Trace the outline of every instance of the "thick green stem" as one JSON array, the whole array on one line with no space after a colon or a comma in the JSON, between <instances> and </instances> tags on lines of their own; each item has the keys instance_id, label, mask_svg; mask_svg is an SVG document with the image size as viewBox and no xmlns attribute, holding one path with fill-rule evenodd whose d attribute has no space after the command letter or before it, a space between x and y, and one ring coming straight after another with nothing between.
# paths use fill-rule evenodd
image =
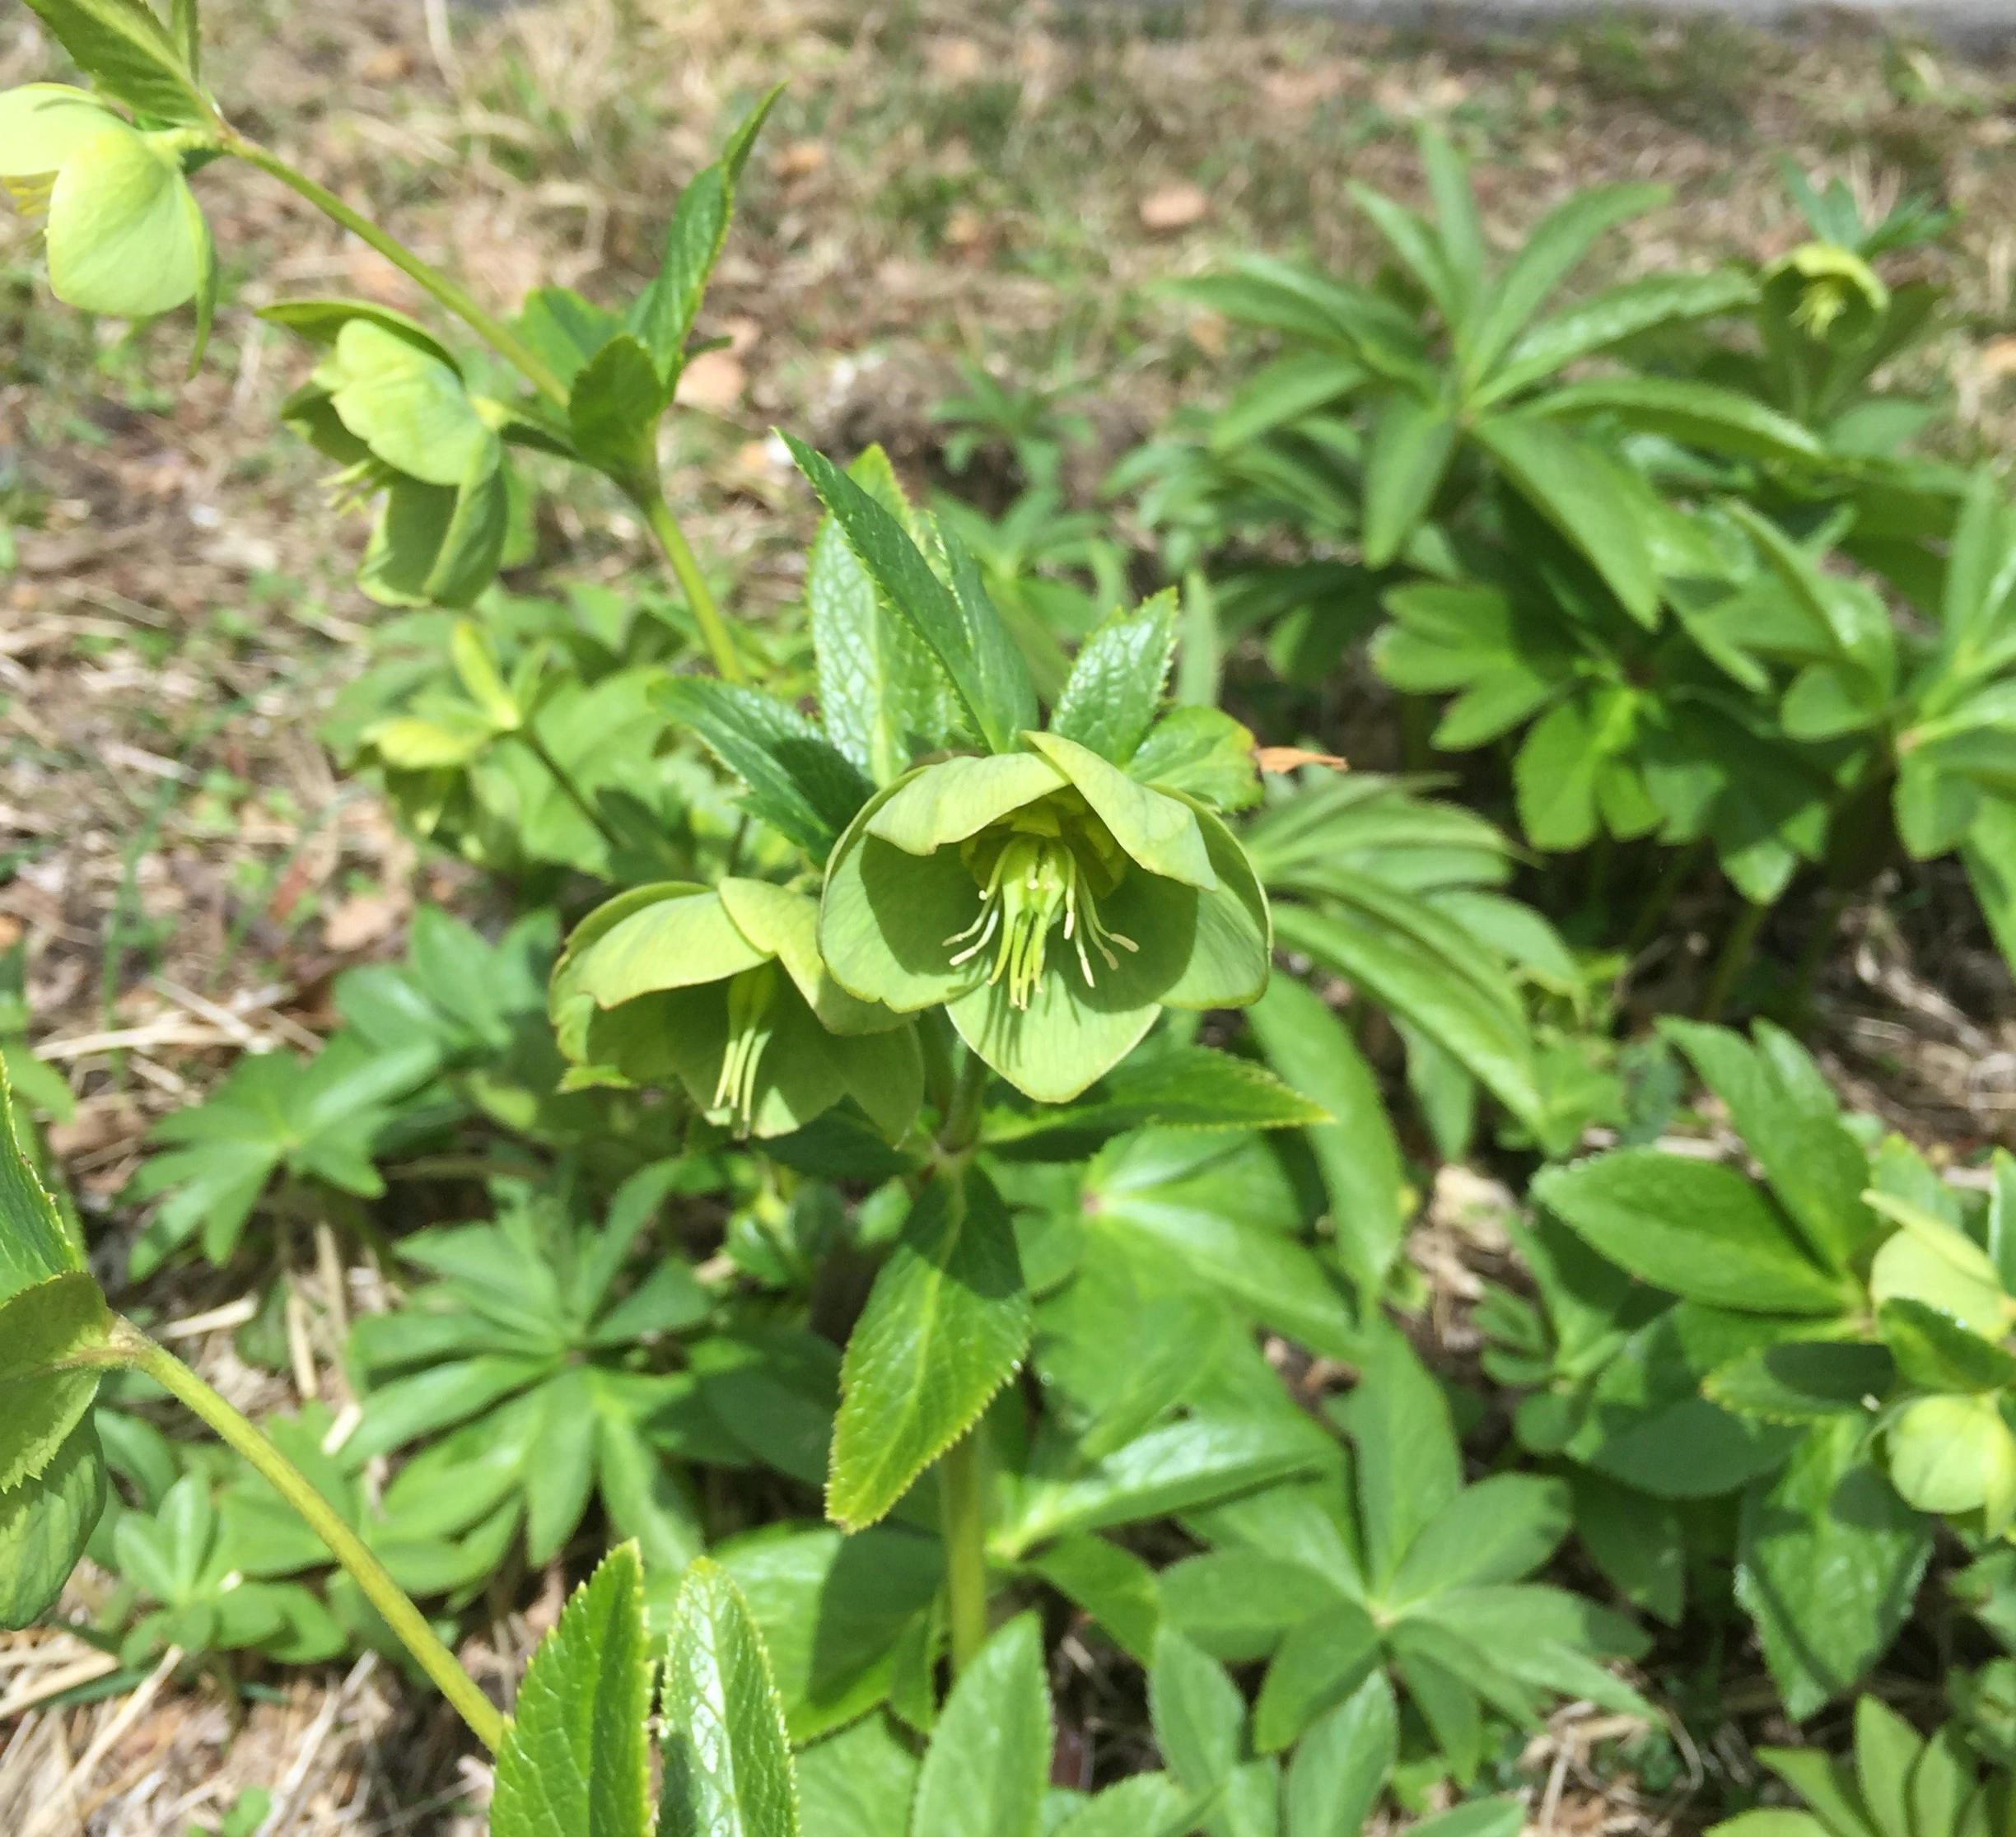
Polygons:
<instances>
[{"instance_id":1,"label":"thick green stem","mask_svg":"<svg viewBox=\"0 0 2016 1837\"><path fill-rule=\"evenodd\" d=\"M954 1675L963 1671L985 1644L988 1630L988 1597L980 1425L977 1424L941 1456L939 1465L951 1654Z\"/></svg>"},{"instance_id":2,"label":"thick green stem","mask_svg":"<svg viewBox=\"0 0 2016 1837\"><path fill-rule=\"evenodd\" d=\"M1731 926L1713 971L1702 1004L1701 1018L1710 1023L1720 1020L1739 975L1751 958L1760 929L1771 907L1748 901Z\"/></svg>"},{"instance_id":3,"label":"thick green stem","mask_svg":"<svg viewBox=\"0 0 2016 1837\"><path fill-rule=\"evenodd\" d=\"M962 1154L971 1149L978 1137L989 1067L978 1054L968 1047L940 1134L940 1149L947 1154Z\"/></svg>"},{"instance_id":4,"label":"thick green stem","mask_svg":"<svg viewBox=\"0 0 2016 1837\"><path fill-rule=\"evenodd\" d=\"M224 151L280 181L388 259L517 369L539 393L560 408L567 405L569 393L566 385L537 353L497 318L484 310L466 291L332 192L292 167L267 148L231 131L223 139Z\"/></svg>"},{"instance_id":5,"label":"thick green stem","mask_svg":"<svg viewBox=\"0 0 2016 1837\"><path fill-rule=\"evenodd\" d=\"M686 596L718 674L726 682L744 683L749 680L735 650L730 628L708 587L691 547L655 480L630 488L630 495L645 519Z\"/></svg>"},{"instance_id":6,"label":"thick green stem","mask_svg":"<svg viewBox=\"0 0 2016 1837\"><path fill-rule=\"evenodd\" d=\"M189 1368L123 1318L117 1322L106 1350L106 1362L133 1366L159 1382L261 1473L288 1504L321 1538L413 1657L488 1750L497 1751L506 1727L502 1716L376 1556L336 1510L255 1426Z\"/></svg>"}]
</instances>

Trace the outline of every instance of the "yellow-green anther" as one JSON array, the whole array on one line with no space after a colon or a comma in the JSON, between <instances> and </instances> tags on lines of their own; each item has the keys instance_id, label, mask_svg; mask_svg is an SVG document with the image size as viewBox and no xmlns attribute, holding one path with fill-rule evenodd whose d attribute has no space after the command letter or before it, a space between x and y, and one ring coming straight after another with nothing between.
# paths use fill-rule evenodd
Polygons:
<instances>
[{"instance_id":1,"label":"yellow-green anther","mask_svg":"<svg viewBox=\"0 0 2016 1837\"><path fill-rule=\"evenodd\" d=\"M734 975L727 986L727 1043L712 1107L729 1112L733 1132L739 1138L749 1135L754 1115L756 1079L762 1059L774 1033L777 969L774 959Z\"/></svg>"},{"instance_id":2,"label":"yellow-green anther","mask_svg":"<svg viewBox=\"0 0 2016 1837\"><path fill-rule=\"evenodd\" d=\"M1062 921L1064 937L1074 945L1088 986L1095 980L1087 941L1111 969L1118 967L1112 944L1136 951L1136 942L1108 929L1099 917L1095 897L1070 844L1057 836L1055 817L1040 808L1017 814L1020 819L1004 839L998 834L983 836L966 856L975 873L991 851L994 858L982 888L981 912L973 925L944 942L965 945L950 961L959 966L978 956L999 935L991 985L1007 979L1011 1005L1025 1010L1044 972L1049 933Z\"/></svg>"}]
</instances>

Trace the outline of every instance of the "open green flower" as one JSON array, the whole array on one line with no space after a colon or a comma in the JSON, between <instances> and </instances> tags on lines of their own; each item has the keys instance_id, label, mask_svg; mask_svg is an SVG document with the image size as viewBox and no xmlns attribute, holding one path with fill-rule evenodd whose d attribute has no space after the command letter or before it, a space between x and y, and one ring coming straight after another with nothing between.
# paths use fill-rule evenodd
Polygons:
<instances>
[{"instance_id":1,"label":"open green flower","mask_svg":"<svg viewBox=\"0 0 2016 1837\"><path fill-rule=\"evenodd\" d=\"M1890 305L1889 289L1866 262L1852 250L1831 243L1809 242L1794 249L1771 265L1764 277L1768 296L1780 302L1792 322L1813 340L1824 343L1838 335L1845 342L1864 337Z\"/></svg>"},{"instance_id":2,"label":"open green flower","mask_svg":"<svg viewBox=\"0 0 2016 1837\"><path fill-rule=\"evenodd\" d=\"M509 526L509 478L500 431L508 412L468 390L449 353L418 324L385 309L338 302L318 302L281 320L327 347L327 356L282 408L282 419L343 469L334 480L338 500L357 503L381 491L385 497L357 577L363 591L385 604L469 605L496 576Z\"/></svg>"},{"instance_id":3,"label":"open green flower","mask_svg":"<svg viewBox=\"0 0 2016 1837\"><path fill-rule=\"evenodd\" d=\"M943 1003L964 1039L1004 1077L1038 1101L1066 1102L1104 1074L1141 1038L1162 1007L1200 1009L1247 1005L1263 992L1270 967L1271 924L1265 896L1231 832L1199 803L1141 785L1085 747L1056 734L1030 733L1029 753L954 758L912 772L866 805L833 851L821 911L819 942L834 979L856 995L904 1013Z\"/></svg>"},{"instance_id":4,"label":"open green flower","mask_svg":"<svg viewBox=\"0 0 2016 1837\"><path fill-rule=\"evenodd\" d=\"M0 181L24 213L45 215L49 283L58 298L83 310L128 319L151 317L197 298L205 321L215 290L215 256L207 223L183 173L182 153L194 143L188 130L143 133L86 91L40 82L0 92Z\"/></svg>"},{"instance_id":5,"label":"open green flower","mask_svg":"<svg viewBox=\"0 0 2016 1837\"><path fill-rule=\"evenodd\" d=\"M922 1061L913 1030L889 1008L853 998L828 975L817 949L817 904L810 896L764 882L729 877L713 889L677 881L638 888L604 903L577 926L553 975L549 1004L562 1048L579 1068L569 1082L661 1084L676 1078L706 1115L742 1135L772 1136L793 1131L850 1094L889 1140L906 1131L922 1101Z\"/></svg>"}]
</instances>

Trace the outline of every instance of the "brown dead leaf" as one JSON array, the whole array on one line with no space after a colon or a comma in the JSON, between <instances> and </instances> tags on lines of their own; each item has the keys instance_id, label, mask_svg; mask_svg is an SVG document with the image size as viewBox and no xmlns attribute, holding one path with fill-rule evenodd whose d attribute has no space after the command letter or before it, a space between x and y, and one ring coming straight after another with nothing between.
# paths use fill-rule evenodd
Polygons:
<instances>
[{"instance_id":1,"label":"brown dead leaf","mask_svg":"<svg viewBox=\"0 0 2016 1837\"><path fill-rule=\"evenodd\" d=\"M1145 228L1155 233L1170 233L1194 226L1210 212L1210 198L1201 188L1189 182L1176 182L1159 188L1142 198L1138 206L1139 219Z\"/></svg>"},{"instance_id":2,"label":"brown dead leaf","mask_svg":"<svg viewBox=\"0 0 2016 1837\"><path fill-rule=\"evenodd\" d=\"M413 56L411 48L401 43L380 46L364 57L357 68L358 76L366 83L376 85L395 82L410 75L413 66Z\"/></svg>"},{"instance_id":3,"label":"brown dead leaf","mask_svg":"<svg viewBox=\"0 0 2016 1837\"><path fill-rule=\"evenodd\" d=\"M983 75L988 61L986 51L978 41L964 35L935 38L927 47L927 58L932 74L942 82L956 84L969 83Z\"/></svg>"},{"instance_id":4,"label":"brown dead leaf","mask_svg":"<svg viewBox=\"0 0 2016 1837\"><path fill-rule=\"evenodd\" d=\"M781 180L787 180L810 176L822 170L827 162L828 149L822 141L801 140L792 142L781 150L771 161L772 174Z\"/></svg>"},{"instance_id":5,"label":"brown dead leaf","mask_svg":"<svg viewBox=\"0 0 2016 1837\"><path fill-rule=\"evenodd\" d=\"M1348 762L1341 756L1290 746L1267 746L1253 748L1253 757L1261 772L1275 774L1284 774L1305 766L1321 766L1341 772L1349 770Z\"/></svg>"},{"instance_id":6,"label":"brown dead leaf","mask_svg":"<svg viewBox=\"0 0 2016 1837\"><path fill-rule=\"evenodd\" d=\"M329 950L347 954L365 949L385 939L399 923L403 903L380 892L355 894L338 902L329 911L323 921L323 938Z\"/></svg>"},{"instance_id":7,"label":"brown dead leaf","mask_svg":"<svg viewBox=\"0 0 2016 1837\"><path fill-rule=\"evenodd\" d=\"M1983 375L1991 380L2000 381L2016 375L2016 336L2003 336L1990 341L1981 350L1978 359Z\"/></svg>"},{"instance_id":8,"label":"brown dead leaf","mask_svg":"<svg viewBox=\"0 0 2016 1837\"><path fill-rule=\"evenodd\" d=\"M728 414L740 405L746 380L744 366L730 350L717 349L697 355L680 375L676 399L679 404L719 414Z\"/></svg>"}]
</instances>

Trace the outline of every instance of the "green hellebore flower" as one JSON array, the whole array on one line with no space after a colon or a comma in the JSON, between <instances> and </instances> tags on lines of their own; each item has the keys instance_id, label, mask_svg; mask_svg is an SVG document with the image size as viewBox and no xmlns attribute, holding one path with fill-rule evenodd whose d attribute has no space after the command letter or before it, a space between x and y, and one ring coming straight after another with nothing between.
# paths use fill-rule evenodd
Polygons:
<instances>
[{"instance_id":1,"label":"green hellebore flower","mask_svg":"<svg viewBox=\"0 0 2016 1837\"><path fill-rule=\"evenodd\" d=\"M1887 286L1860 256L1837 245L1813 241L1795 248L1771 265L1765 277L1767 289L1777 294L1792 293L1790 319L1816 342L1827 342L1838 325L1847 337L1859 337L1888 308L1890 296Z\"/></svg>"},{"instance_id":2,"label":"green hellebore flower","mask_svg":"<svg viewBox=\"0 0 2016 1837\"><path fill-rule=\"evenodd\" d=\"M705 1113L742 1135L774 1136L796 1130L850 1094L890 1140L907 1131L922 1101L922 1065L914 1033L899 1014L850 995L828 975L817 950L817 902L810 896L768 883L730 877L712 890L689 883L665 883L632 890L604 904L577 926L553 975L549 1005L562 1050L581 1067L569 1082L662 1083L676 1077Z\"/></svg>"},{"instance_id":3,"label":"green hellebore flower","mask_svg":"<svg viewBox=\"0 0 2016 1837\"><path fill-rule=\"evenodd\" d=\"M328 355L282 408L282 418L343 469L335 479L339 499L356 502L382 490L386 497L359 571L358 585L383 604L458 607L470 604L496 576L509 526L509 478L498 427L503 411L470 393L445 352L420 326L380 309L359 309L328 340Z\"/></svg>"},{"instance_id":4,"label":"green hellebore flower","mask_svg":"<svg viewBox=\"0 0 2016 1837\"><path fill-rule=\"evenodd\" d=\"M49 284L58 299L84 310L130 319L152 316L197 298L200 318L207 323L216 282L214 253L206 221L183 172L181 153L194 143L188 131L142 132L87 91L64 85L38 83L0 92L0 181L24 213L45 214Z\"/></svg>"},{"instance_id":5,"label":"green hellebore flower","mask_svg":"<svg viewBox=\"0 0 2016 1837\"><path fill-rule=\"evenodd\" d=\"M856 995L904 1013L944 1003L961 1037L1005 1078L1038 1101L1067 1102L1117 1063L1143 1037L1161 1007L1201 1009L1248 1005L1263 992L1271 965L1271 921L1264 893L1230 830L1201 804L1141 785L1085 747L1056 734L1029 733L1030 753L954 758L910 772L866 804L834 850L821 908L819 943L834 980Z\"/></svg>"}]
</instances>

